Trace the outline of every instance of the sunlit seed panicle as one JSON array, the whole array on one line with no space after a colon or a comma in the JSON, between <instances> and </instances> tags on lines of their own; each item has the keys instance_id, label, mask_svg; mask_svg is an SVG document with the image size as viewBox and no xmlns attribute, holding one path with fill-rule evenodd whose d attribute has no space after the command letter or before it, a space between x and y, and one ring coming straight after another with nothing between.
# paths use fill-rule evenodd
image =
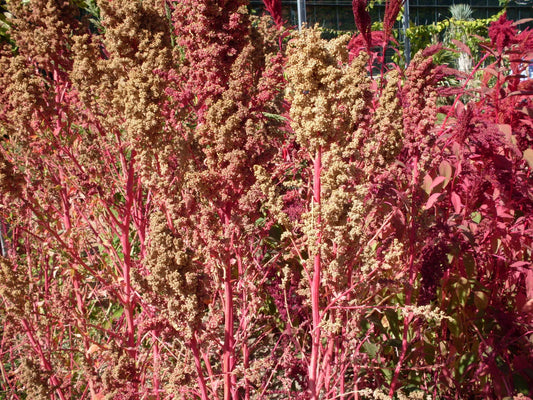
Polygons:
<instances>
[{"instance_id":1,"label":"sunlit seed panicle","mask_svg":"<svg viewBox=\"0 0 533 400\"><path fill-rule=\"evenodd\" d=\"M362 117L363 110L369 98L368 85L368 79L359 61L347 66L348 55L346 44L349 38L344 36L329 42L320 38L320 30L316 29L305 29L290 42L287 51L287 62L285 74L289 84L288 95L291 105L290 114L292 126L297 136L297 140L312 152L319 146L329 146L333 141L341 145L349 141L350 135L355 125Z\"/></svg>"},{"instance_id":2,"label":"sunlit seed panicle","mask_svg":"<svg viewBox=\"0 0 533 400\"><path fill-rule=\"evenodd\" d=\"M39 400L46 400L50 398L50 393L51 391L49 383L50 371L44 371L37 361L30 358L24 358L20 364L18 372L21 382L24 386L27 393L32 399Z\"/></svg>"},{"instance_id":3,"label":"sunlit seed panicle","mask_svg":"<svg viewBox=\"0 0 533 400\"><path fill-rule=\"evenodd\" d=\"M372 118L372 125L373 135L365 143L363 154L370 159L370 163L380 167L384 167L395 159L402 148L403 142L403 110L399 96L398 96L400 80L399 73L395 70L388 73L386 85L379 99L379 104Z\"/></svg>"},{"instance_id":4,"label":"sunlit seed panicle","mask_svg":"<svg viewBox=\"0 0 533 400\"><path fill-rule=\"evenodd\" d=\"M150 229L152 233L146 260L146 267L150 273L147 279L148 284L154 292L162 296L162 312L166 314L171 324L185 339L190 340L199 323L205 308L203 301L208 287L202 279L202 275L195 267L191 252L184 248L183 243L180 238L172 234L167 225L166 218L160 213L155 213L151 218Z\"/></svg>"},{"instance_id":5,"label":"sunlit seed panicle","mask_svg":"<svg viewBox=\"0 0 533 400\"><path fill-rule=\"evenodd\" d=\"M411 315L419 318L427 322L431 322L439 325L443 320L453 321L445 312L437 307L430 305L420 305L416 306L405 306L400 309L402 314L406 317L406 316Z\"/></svg>"},{"instance_id":6,"label":"sunlit seed panicle","mask_svg":"<svg viewBox=\"0 0 533 400\"><path fill-rule=\"evenodd\" d=\"M349 256L357 248L364 225L366 188L358 191L356 187L363 177L362 169L354 162L363 158L361 145L364 141L371 115L372 99L370 80L366 71L367 56L362 54L349 63L346 43L349 38L343 37L330 41L321 40L319 29L305 29L289 43L287 65L285 72L288 83L288 97L291 102L290 114L292 127L296 135L296 141L305 149L311 162L318 147L322 149L321 183L322 187L320 209L311 202L305 198L306 206L295 223L306 246L307 254L322 254L323 264L322 278L325 286L339 290L346 282L346 272ZM352 211L359 206L363 208L357 215ZM352 230L359 230L358 234L349 235ZM319 214L321 222L319 227L316 220ZM306 290L302 287L301 294ZM309 258L304 261L309 264Z\"/></svg>"},{"instance_id":7,"label":"sunlit seed panicle","mask_svg":"<svg viewBox=\"0 0 533 400\"><path fill-rule=\"evenodd\" d=\"M0 191L2 195L8 195L13 197L17 197L20 195L25 181L23 175L19 173L14 170L14 165L4 156L3 152L0 152Z\"/></svg>"},{"instance_id":8,"label":"sunlit seed panicle","mask_svg":"<svg viewBox=\"0 0 533 400\"><path fill-rule=\"evenodd\" d=\"M442 75L438 72L441 67L436 66L431 55L425 54L437 52L438 47L418 52L405 72L406 79L402 91L402 99L403 115L404 147L402 152L406 158L418 157L419 170L424 171L437 161L431 154L431 149L434 145L436 140L437 101L438 94L436 86Z\"/></svg>"},{"instance_id":9,"label":"sunlit seed panicle","mask_svg":"<svg viewBox=\"0 0 533 400\"><path fill-rule=\"evenodd\" d=\"M7 306L7 311L9 311L20 317L29 309L29 302L30 302L28 290L28 277L25 271L21 268L15 268L9 259L0 256L0 295L7 300L7 303L3 303Z\"/></svg>"}]
</instances>

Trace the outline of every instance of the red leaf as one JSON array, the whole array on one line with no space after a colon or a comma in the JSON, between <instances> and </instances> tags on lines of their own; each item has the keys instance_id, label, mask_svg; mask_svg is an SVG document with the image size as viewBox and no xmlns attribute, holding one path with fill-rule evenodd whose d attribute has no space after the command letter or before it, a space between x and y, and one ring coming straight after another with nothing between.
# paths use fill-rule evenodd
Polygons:
<instances>
[{"instance_id":1,"label":"red leaf","mask_svg":"<svg viewBox=\"0 0 533 400\"><path fill-rule=\"evenodd\" d=\"M533 270L531 269L529 269L526 275L525 284L526 282L526 290L529 301L533 299Z\"/></svg>"},{"instance_id":2,"label":"red leaf","mask_svg":"<svg viewBox=\"0 0 533 400\"><path fill-rule=\"evenodd\" d=\"M422 187L425 192L429 195L431 191L432 178L431 177L428 173L424 177Z\"/></svg>"},{"instance_id":3,"label":"red leaf","mask_svg":"<svg viewBox=\"0 0 533 400\"><path fill-rule=\"evenodd\" d=\"M484 71L486 74L488 73L496 77L498 77L498 71L495 69L490 67L486 67L484 70Z\"/></svg>"},{"instance_id":4,"label":"red leaf","mask_svg":"<svg viewBox=\"0 0 533 400\"><path fill-rule=\"evenodd\" d=\"M443 176L437 176L432 182L430 186L429 191L431 193L433 189L446 180L447 179Z\"/></svg>"},{"instance_id":5,"label":"red leaf","mask_svg":"<svg viewBox=\"0 0 533 400\"><path fill-rule=\"evenodd\" d=\"M471 51L470 49L467 45L460 41L455 39L452 39L452 41L457 47L460 51L469 54L467 55L471 55Z\"/></svg>"},{"instance_id":6,"label":"red leaf","mask_svg":"<svg viewBox=\"0 0 533 400\"><path fill-rule=\"evenodd\" d=\"M521 261L517 261L510 265L510 268L515 268L519 270L519 271L526 272L528 271L528 269L524 267L530 266L532 264L531 262Z\"/></svg>"},{"instance_id":7,"label":"red leaf","mask_svg":"<svg viewBox=\"0 0 533 400\"><path fill-rule=\"evenodd\" d=\"M271 15L275 23L279 28L283 25L281 0L263 0L266 9Z\"/></svg>"},{"instance_id":8,"label":"red leaf","mask_svg":"<svg viewBox=\"0 0 533 400\"><path fill-rule=\"evenodd\" d=\"M439 166L439 173L448 180L451 179L453 170L452 167L448 161L445 160L441 162L441 163Z\"/></svg>"},{"instance_id":9,"label":"red leaf","mask_svg":"<svg viewBox=\"0 0 533 400\"><path fill-rule=\"evenodd\" d=\"M511 135L512 133L512 129L511 125L505 124L498 124L498 129L499 127L500 132L504 133L506 135Z\"/></svg>"},{"instance_id":10,"label":"red leaf","mask_svg":"<svg viewBox=\"0 0 533 400\"><path fill-rule=\"evenodd\" d=\"M513 219L514 217L508 213L508 208L503 206L497 206L496 209L497 216L504 218Z\"/></svg>"},{"instance_id":11,"label":"red leaf","mask_svg":"<svg viewBox=\"0 0 533 400\"><path fill-rule=\"evenodd\" d=\"M452 192L451 195L451 202L454 208L454 210L456 214L460 214L462 205L461 200L459 196L456 192Z\"/></svg>"},{"instance_id":12,"label":"red leaf","mask_svg":"<svg viewBox=\"0 0 533 400\"><path fill-rule=\"evenodd\" d=\"M426 209L430 209L435 203L438 199L442 193L433 193L428 199L424 207Z\"/></svg>"},{"instance_id":13,"label":"red leaf","mask_svg":"<svg viewBox=\"0 0 533 400\"><path fill-rule=\"evenodd\" d=\"M370 14L367 9L367 0L352 0L352 8L354 16L355 24L357 28L361 34L366 44L367 48L371 46L371 18Z\"/></svg>"}]
</instances>

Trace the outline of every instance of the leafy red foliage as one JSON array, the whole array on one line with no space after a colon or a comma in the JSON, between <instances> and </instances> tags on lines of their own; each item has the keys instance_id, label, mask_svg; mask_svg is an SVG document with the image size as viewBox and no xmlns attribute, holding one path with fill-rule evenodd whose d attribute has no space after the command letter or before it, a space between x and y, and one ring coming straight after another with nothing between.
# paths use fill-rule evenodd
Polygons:
<instances>
[{"instance_id":1,"label":"leafy red foliage","mask_svg":"<svg viewBox=\"0 0 533 400\"><path fill-rule=\"evenodd\" d=\"M489 37L491 41L492 46L496 49L498 53L502 53L504 49L510 46L519 42L519 39L515 36L517 36L516 28L514 26L513 21L507 20L505 12L498 20L490 25L489 30Z\"/></svg>"},{"instance_id":2,"label":"leafy red foliage","mask_svg":"<svg viewBox=\"0 0 533 400\"><path fill-rule=\"evenodd\" d=\"M263 0L266 9L270 14L276 25L276 26L280 27L283 25L282 12L282 7L281 0Z\"/></svg>"},{"instance_id":3,"label":"leafy red foliage","mask_svg":"<svg viewBox=\"0 0 533 400\"><path fill-rule=\"evenodd\" d=\"M360 33L362 37L367 49L371 47L371 19L369 11L367 9L367 0L352 0L352 7L356 26Z\"/></svg>"}]
</instances>

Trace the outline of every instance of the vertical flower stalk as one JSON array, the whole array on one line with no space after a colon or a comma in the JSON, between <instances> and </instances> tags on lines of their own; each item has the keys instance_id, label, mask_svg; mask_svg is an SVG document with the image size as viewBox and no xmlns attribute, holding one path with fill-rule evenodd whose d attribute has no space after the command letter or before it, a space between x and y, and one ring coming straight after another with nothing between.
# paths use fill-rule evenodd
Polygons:
<instances>
[{"instance_id":1,"label":"vertical flower stalk","mask_svg":"<svg viewBox=\"0 0 533 400\"><path fill-rule=\"evenodd\" d=\"M282 11L282 7L281 0L263 0L264 5L266 9L270 14L275 23L276 27L280 28L283 26Z\"/></svg>"},{"instance_id":2,"label":"vertical flower stalk","mask_svg":"<svg viewBox=\"0 0 533 400\"><path fill-rule=\"evenodd\" d=\"M367 9L368 0L352 0L352 8L354 16L355 24L361 35L364 41L366 49L369 53L372 44L371 33L371 18L370 14Z\"/></svg>"},{"instance_id":3,"label":"vertical flower stalk","mask_svg":"<svg viewBox=\"0 0 533 400\"><path fill-rule=\"evenodd\" d=\"M123 295L124 309L127 326L127 350L133 361L136 357L134 312L135 304L132 294L131 278L132 266L130 232L131 219L134 202L134 187L135 151L132 150L131 159L127 161L123 152L119 153L125 180L125 190L126 196L122 219L120 226L120 240L123 252L122 275L124 286Z\"/></svg>"},{"instance_id":4,"label":"vertical flower stalk","mask_svg":"<svg viewBox=\"0 0 533 400\"><path fill-rule=\"evenodd\" d=\"M381 77L382 86L383 84L383 79L385 68L385 61L386 51L388 46L392 31L398 15L401 9L404 0L390 0L386 2L384 18L383 23L383 33L382 52L380 65Z\"/></svg>"},{"instance_id":5,"label":"vertical flower stalk","mask_svg":"<svg viewBox=\"0 0 533 400\"><path fill-rule=\"evenodd\" d=\"M315 229L317 230L316 241L316 248L313 263L313 273L311 287L312 326L312 342L311 357L309 369L309 387L311 399L318 399L317 387L318 373L318 362L320 354L321 329L320 300L321 274L321 265L322 261L321 257L322 235L321 227L322 223L321 212L321 182L322 160L322 147L319 146L314 160L313 177L313 212L316 213L316 224Z\"/></svg>"},{"instance_id":6,"label":"vertical flower stalk","mask_svg":"<svg viewBox=\"0 0 533 400\"><path fill-rule=\"evenodd\" d=\"M291 126L295 134L295 140L304 150L300 153L306 157L308 183L304 183L312 195L303 201L307 204L307 210L294 225L295 235L303 234L307 256L300 256L304 273L307 277L310 312L309 352L304 354L307 370L308 395L314 400L338 390L336 374L344 368L332 364L336 354L342 351L343 340L336 325L341 320L337 310L325 305L336 302L332 297L345 290L348 278L339 270L348 256L344 253L353 245L338 223L349 218L346 214L350 208L350 204L344 202L351 197L345 191L350 178L350 158L357 157L355 132L369 106L366 77L364 72L367 59L365 55L350 64L346 45L349 40L347 36L328 42L321 39L319 31L305 29L289 44L286 74L289 85Z\"/></svg>"},{"instance_id":7,"label":"vertical flower stalk","mask_svg":"<svg viewBox=\"0 0 533 400\"><path fill-rule=\"evenodd\" d=\"M232 276L232 263L229 256L233 254L234 248L234 235L232 232L227 252L228 256L224 268L224 331L223 356L224 392L224 400L235 399L235 389L236 380L233 372L235 365L235 339L234 326L235 322L234 313L234 300ZM229 213L224 213L224 224L226 229L230 229L230 217Z\"/></svg>"},{"instance_id":8,"label":"vertical flower stalk","mask_svg":"<svg viewBox=\"0 0 533 400\"><path fill-rule=\"evenodd\" d=\"M191 348L194 358L195 366L198 374L198 378L201 395L201 400L209 400L208 392L206 383L203 372L202 373L201 356L198 347L197 339L196 338L196 334L194 334L190 342Z\"/></svg>"}]
</instances>

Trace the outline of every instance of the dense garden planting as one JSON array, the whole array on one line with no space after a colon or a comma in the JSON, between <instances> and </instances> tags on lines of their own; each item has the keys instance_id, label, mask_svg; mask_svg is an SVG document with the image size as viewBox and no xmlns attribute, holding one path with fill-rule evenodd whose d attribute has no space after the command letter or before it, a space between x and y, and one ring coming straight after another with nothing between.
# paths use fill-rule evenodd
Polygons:
<instances>
[{"instance_id":1,"label":"dense garden planting","mask_svg":"<svg viewBox=\"0 0 533 400\"><path fill-rule=\"evenodd\" d=\"M282 24L279 1L264 1L271 15L259 18L248 14L245 0L103 1L74 4L61 0L8 1L0 52L0 214L3 253L0 259L0 400L111 399L480 399L525 398L533 388L533 81L524 76L533 48L533 33L502 16L490 25L487 38L477 40L474 49L451 37L449 50L438 43L418 52L407 67L385 62L383 48L394 46L393 26L401 9L401 0L388 0L382 30L373 31L365 0L353 0L357 34L324 41L317 28L297 32ZM444 51L476 55L468 72L435 62Z\"/></svg>"}]
</instances>

